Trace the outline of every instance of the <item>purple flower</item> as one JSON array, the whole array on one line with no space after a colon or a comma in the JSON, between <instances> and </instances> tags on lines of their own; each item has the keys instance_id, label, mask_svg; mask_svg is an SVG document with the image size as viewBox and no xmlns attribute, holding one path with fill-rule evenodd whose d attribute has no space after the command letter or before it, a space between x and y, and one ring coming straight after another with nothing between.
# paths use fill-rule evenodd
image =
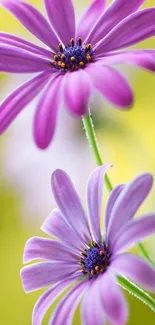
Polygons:
<instances>
[{"instance_id":1,"label":"purple flower","mask_svg":"<svg viewBox=\"0 0 155 325\"><path fill-rule=\"evenodd\" d=\"M56 126L59 107L63 99L71 113L78 117L87 113L92 88L96 88L105 98L121 109L125 109L132 105L133 101L133 96L132 91L127 82L121 74L109 65L120 63L127 63L139 66L148 70L155 71L155 50L141 50L119 51L129 46L133 45L150 37L155 34L155 8L146 9L137 11L145 1L143 0L116 0L106 9L106 0L93 0L76 27L75 20L75 15L72 0L44 0L45 5L50 23L34 7L27 3L15 0L4 0L1 5L12 13L25 27L49 48L48 49L35 45L16 36L0 32L0 71L15 73L37 73L39 74L17 89L1 104L0 113L0 134L4 131L16 117L25 106L26 106L45 88L44 92L42 92L37 107L34 123L34 138L38 147L43 149L47 147L54 135Z\"/></svg>"},{"instance_id":2,"label":"purple flower","mask_svg":"<svg viewBox=\"0 0 155 325\"><path fill-rule=\"evenodd\" d=\"M128 317L128 307L123 293L120 288L116 283L116 276L120 275L128 278L145 288L151 291L155 291L155 270L141 258L130 253L124 253L124 250L132 247L136 243L155 232L155 214L150 214L143 216L137 220L133 220L134 215L151 190L153 180L151 175L147 173L141 175L133 179L128 185L121 184L115 187L111 193L106 206L104 222L104 238L100 226L100 214L102 199L102 195L103 181L109 165L105 165L94 170L89 179L87 193L90 227L79 198L67 174L61 170L56 170L52 176L52 187L54 196L60 210L55 209L42 225L41 229L47 234L56 238L55 240L36 237L30 238L26 244L24 252L24 263L30 262L36 260L43 260L43 262L32 264L21 269L21 276L25 292L30 292L47 286L54 285L47 290L39 299L36 304L33 311L32 325L41 325L44 316L48 309L57 297L67 288L72 285L72 287L64 297L58 304L49 322L49 325L64 325L64 320L66 325L71 324L75 310L79 302L81 302L81 313L82 323L90 325L97 324L106 324L108 319L112 324L122 325L126 324Z\"/></svg>"}]
</instances>

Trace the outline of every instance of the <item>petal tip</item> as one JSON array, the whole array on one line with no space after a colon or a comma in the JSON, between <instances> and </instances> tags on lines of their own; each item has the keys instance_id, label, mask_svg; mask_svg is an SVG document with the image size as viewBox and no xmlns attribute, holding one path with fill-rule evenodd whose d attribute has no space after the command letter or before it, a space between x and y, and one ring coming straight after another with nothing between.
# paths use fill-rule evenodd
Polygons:
<instances>
[{"instance_id":1,"label":"petal tip","mask_svg":"<svg viewBox=\"0 0 155 325\"><path fill-rule=\"evenodd\" d=\"M128 96L124 96L124 98L122 98L122 103L121 103L119 108L122 110L127 111L131 110L133 108L134 102L134 96L131 90L131 93L128 94Z\"/></svg>"},{"instance_id":2,"label":"petal tip","mask_svg":"<svg viewBox=\"0 0 155 325\"><path fill-rule=\"evenodd\" d=\"M153 175L151 173L147 172L146 172L142 174L138 177L142 178L143 182L147 183L145 184L148 185L150 188L151 190L154 180Z\"/></svg>"},{"instance_id":3,"label":"petal tip","mask_svg":"<svg viewBox=\"0 0 155 325\"><path fill-rule=\"evenodd\" d=\"M46 150L49 146L51 141L51 140L52 139L48 140L45 138L43 138L40 134L39 130L35 125L34 129L34 133L33 135L35 143L38 149L42 150Z\"/></svg>"},{"instance_id":4,"label":"petal tip","mask_svg":"<svg viewBox=\"0 0 155 325\"><path fill-rule=\"evenodd\" d=\"M52 173L51 178L52 183L54 183L58 181L60 179L58 178L66 174L62 169L57 169Z\"/></svg>"}]
</instances>

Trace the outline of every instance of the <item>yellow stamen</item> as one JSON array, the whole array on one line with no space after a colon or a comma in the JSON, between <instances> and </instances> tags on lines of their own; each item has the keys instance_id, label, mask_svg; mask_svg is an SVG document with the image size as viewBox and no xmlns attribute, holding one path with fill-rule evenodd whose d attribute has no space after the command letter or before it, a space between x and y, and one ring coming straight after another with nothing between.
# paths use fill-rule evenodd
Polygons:
<instances>
[{"instance_id":1,"label":"yellow stamen","mask_svg":"<svg viewBox=\"0 0 155 325\"><path fill-rule=\"evenodd\" d=\"M82 38L80 36L78 39L79 46L83 45L82 44Z\"/></svg>"},{"instance_id":2,"label":"yellow stamen","mask_svg":"<svg viewBox=\"0 0 155 325\"><path fill-rule=\"evenodd\" d=\"M60 42L59 47L60 52L64 51L63 50L63 47L61 43Z\"/></svg>"},{"instance_id":3,"label":"yellow stamen","mask_svg":"<svg viewBox=\"0 0 155 325\"><path fill-rule=\"evenodd\" d=\"M99 272L100 271L100 267L98 266L96 266L95 269L95 271Z\"/></svg>"},{"instance_id":4,"label":"yellow stamen","mask_svg":"<svg viewBox=\"0 0 155 325\"><path fill-rule=\"evenodd\" d=\"M65 54L62 54L61 56L61 60L62 58L63 60L66 58Z\"/></svg>"},{"instance_id":5,"label":"yellow stamen","mask_svg":"<svg viewBox=\"0 0 155 325\"><path fill-rule=\"evenodd\" d=\"M86 51L90 51L91 47L92 47L91 43L90 43L86 45L85 48Z\"/></svg>"},{"instance_id":6,"label":"yellow stamen","mask_svg":"<svg viewBox=\"0 0 155 325\"><path fill-rule=\"evenodd\" d=\"M62 63L61 61L57 61L59 62L57 63L60 68Z\"/></svg>"},{"instance_id":7,"label":"yellow stamen","mask_svg":"<svg viewBox=\"0 0 155 325\"><path fill-rule=\"evenodd\" d=\"M74 62L75 61L75 57L73 56L70 58L71 62Z\"/></svg>"},{"instance_id":8,"label":"yellow stamen","mask_svg":"<svg viewBox=\"0 0 155 325\"><path fill-rule=\"evenodd\" d=\"M91 275L94 275L95 274L95 270L91 270L90 274L91 272Z\"/></svg>"},{"instance_id":9,"label":"yellow stamen","mask_svg":"<svg viewBox=\"0 0 155 325\"><path fill-rule=\"evenodd\" d=\"M80 252L80 255L87 257L87 254L83 252Z\"/></svg>"},{"instance_id":10,"label":"yellow stamen","mask_svg":"<svg viewBox=\"0 0 155 325\"><path fill-rule=\"evenodd\" d=\"M86 57L88 62L90 62L92 58L89 53L88 55L87 53L87 56Z\"/></svg>"},{"instance_id":11,"label":"yellow stamen","mask_svg":"<svg viewBox=\"0 0 155 325\"><path fill-rule=\"evenodd\" d=\"M61 64L62 69L63 68L65 68L65 63L63 61Z\"/></svg>"},{"instance_id":12,"label":"yellow stamen","mask_svg":"<svg viewBox=\"0 0 155 325\"><path fill-rule=\"evenodd\" d=\"M57 60L58 59L58 55L55 54L53 58L55 59L53 60Z\"/></svg>"},{"instance_id":13,"label":"yellow stamen","mask_svg":"<svg viewBox=\"0 0 155 325\"><path fill-rule=\"evenodd\" d=\"M75 43L74 40L74 39L73 37L70 41L70 42L72 46L73 48Z\"/></svg>"},{"instance_id":14,"label":"yellow stamen","mask_svg":"<svg viewBox=\"0 0 155 325\"><path fill-rule=\"evenodd\" d=\"M84 62L82 60L80 63L79 61L79 65L82 69L84 66Z\"/></svg>"},{"instance_id":15,"label":"yellow stamen","mask_svg":"<svg viewBox=\"0 0 155 325\"><path fill-rule=\"evenodd\" d=\"M90 244L91 247L97 247L98 246L96 242L95 241L91 241Z\"/></svg>"},{"instance_id":16,"label":"yellow stamen","mask_svg":"<svg viewBox=\"0 0 155 325\"><path fill-rule=\"evenodd\" d=\"M99 255L103 256L104 255L104 251L102 250L100 250Z\"/></svg>"}]
</instances>

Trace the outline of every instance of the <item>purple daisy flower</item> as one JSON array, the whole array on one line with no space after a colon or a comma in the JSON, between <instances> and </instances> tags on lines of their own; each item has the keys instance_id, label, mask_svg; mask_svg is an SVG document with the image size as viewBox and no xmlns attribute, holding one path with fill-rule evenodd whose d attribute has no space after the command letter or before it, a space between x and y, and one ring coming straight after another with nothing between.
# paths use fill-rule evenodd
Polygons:
<instances>
[{"instance_id":1,"label":"purple daisy flower","mask_svg":"<svg viewBox=\"0 0 155 325\"><path fill-rule=\"evenodd\" d=\"M48 146L53 136L55 131L59 107L63 99L70 112L77 116L87 114L91 90L94 87L108 100L121 109L125 109L131 106L133 102L133 96L132 91L128 83L120 73L108 65L119 63L130 63L155 72L155 50L144 50L118 51L127 47L138 43L154 35L155 33L155 8L151 8L137 11L143 4L146 0L115 0L111 5L106 8L106 0L93 0L76 27L74 10L72 0L44 0L45 5L50 23L34 7L27 3L15 0L4 0L1 5L12 13L25 27L49 48L49 49L35 45L16 36L0 32L0 71L15 73L38 73L38 75L17 89L1 104L0 111L0 134L5 130L25 106L26 106L45 88L38 103L34 123L34 138L37 146L43 149Z\"/></svg>"},{"instance_id":2,"label":"purple daisy flower","mask_svg":"<svg viewBox=\"0 0 155 325\"><path fill-rule=\"evenodd\" d=\"M105 165L94 170L89 179L87 192L90 227L79 198L67 174L61 170L56 170L52 176L52 187L54 196L60 210L55 209L42 225L41 229L47 234L57 239L54 240L36 237L30 238L26 244L24 252L24 263L30 262L36 260L44 260L41 262L24 267L21 271L21 276L25 292L30 292L54 284L39 299L34 307L32 321L32 325L41 325L43 319L48 309L54 301L63 291L72 286L68 292L58 304L49 322L49 325L64 325L64 318L66 325L71 324L77 306L81 301L81 314L82 324L86 324L91 325L96 324L101 325L106 324L109 320L112 324L125 325L128 318L128 307L123 292L117 284L116 276L120 275L128 278L145 288L151 291L155 291L155 269L140 257L129 253L124 253L124 249L128 249L147 236L155 233L155 214L150 214L143 216L137 220L133 220L134 215L151 190L153 180L151 175L147 173L141 175L132 180L129 184L121 184L115 187L111 193L106 206L104 222L104 237L100 225L100 214L102 199L102 191L105 175L109 165Z\"/></svg>"}]
</instances>

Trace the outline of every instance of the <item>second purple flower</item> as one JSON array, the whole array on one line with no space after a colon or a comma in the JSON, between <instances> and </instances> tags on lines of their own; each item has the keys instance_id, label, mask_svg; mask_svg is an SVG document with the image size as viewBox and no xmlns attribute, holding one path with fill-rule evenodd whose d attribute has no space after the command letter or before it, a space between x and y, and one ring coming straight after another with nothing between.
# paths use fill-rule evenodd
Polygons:
<instances>
[{"instance_id":1,"label":"second purple flower","mask_svg":"<svg viewBox=\"0 0 155 325\"><path fill-rule=\"evenodd\" d=\"M21 271L21 276L25 292L30 292L44 287L51 286L48 290L43 293L34 307L32 321L32 325L41 325L44 317L47 311L51 305L63 291L72 286L64 297L58 304L48 324L51 325L68 325L72 324L73 316L79 302L81 302L81 316L82 324L89 325L101 325L109 323L117 325L126 325L128 318L128 307L123 292L117 284L117 274L127 278L150 291L155 291L155 269L140 257L124 251L155 232L155 214L149 214L142 217L137 220L133 219L134 215L151 190L153 180L151 175L147 173L140 175L128 184L121 184L115 187L111 193L106 206L104 221L104 236L100 226L101 216L100 216L102 201L102 189L105 175L109 166L109 164L95 169L88 180L87 196L89 215L89 222L82 206L79 198L68 175L63 170L56 170L52 176L52 186L54 197L60 210L55 209L42 225L41 229L47 234L55 238L55 240L36 237L30 238L26 244L24 252L24 263L40 260L43 261L24 267Z\"/></svg>"}]
</instances>

